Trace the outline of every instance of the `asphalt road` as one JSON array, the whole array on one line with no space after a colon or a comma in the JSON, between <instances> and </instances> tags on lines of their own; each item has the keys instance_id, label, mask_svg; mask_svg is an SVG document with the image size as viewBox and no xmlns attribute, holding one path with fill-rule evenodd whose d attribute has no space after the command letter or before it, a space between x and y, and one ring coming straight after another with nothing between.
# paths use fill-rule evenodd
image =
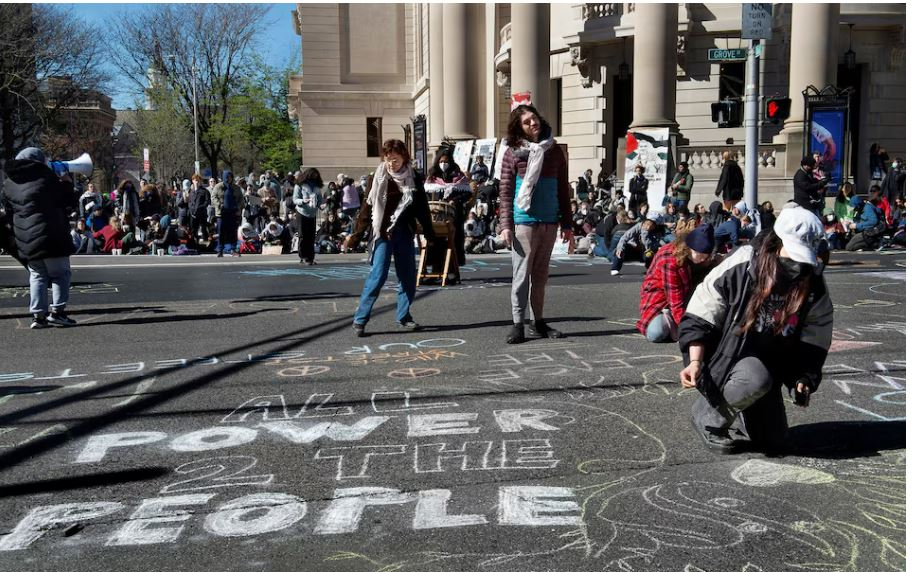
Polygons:
<instances>
[{"instance_id":1,"label":"asphalt road","mask_svg":"<svg viewBox=\"0 0 916 572\"><path fill-rule=\"evenodd\" d=\"M718 570L903 570L905 565L905 256L843 253L835 256L826 274L836 310L834 340L823 383L806 411L788 405L794 453L773 459L752 452L722 457L704 449L689 425L689 409L697 395L676 383L681 361L674 345L651 345L634 332L642 268L628 264L620 277L610 278L606 261L575 257L555 260L547 299L548 317L569 338L507 346L509 257L472 257L458 287L422 287L412 313L424 330L406 333L394 326L394 284L388 283L363 340L354 337L349 327L367 269L358 257L320 257L318 266L302 267L289 257L75 257L71 311L78 328L29 331L27 276L7 258L0 259L0 327L4 347L0 384L0 570L264 570L417 571Z\"/></svg>"}]
</instances>

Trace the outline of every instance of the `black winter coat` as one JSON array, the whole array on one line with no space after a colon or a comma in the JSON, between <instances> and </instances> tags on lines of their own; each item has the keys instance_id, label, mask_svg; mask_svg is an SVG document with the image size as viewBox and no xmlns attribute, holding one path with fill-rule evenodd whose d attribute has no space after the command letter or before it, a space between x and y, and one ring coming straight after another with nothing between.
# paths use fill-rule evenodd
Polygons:
<instances>
[{"instance_id":1,"label":"black winter coat","mask_svg":"<svg viewBox=\"0 0 916 572\"><path fill-rule=\"evenodd\" d=\"M7 163L7 179L3 199L4 205L11 222L17 248L22 259L28 261L72 255L75 251L70 235L69 213L76 210L78 200L72 183L61 181L47 165L32 161L13 160Z\"/></svg>"},{"instance_id":2,"label":"black winter coat","mask_svg":"<svg viewBox=\"0 0 916 572\"><path fill-rule=\"evenodd\" d=\"M724 162L715 193L718 198L720 195L723 200L732 201L739 201L743 197L744 179L743 173L736 161L729 159Z\"/></svg>"},{"instance_id":3,"label":"black winter coat","mask_svg":"<svg viewBox=\"0 0 916 572\"><path fill-rule=\"evenodd\" d=\"M822 191L830 181L826 178L819 181L814 178L813 174L809 173L801 167L795 174L793 180L793 185L794 191L793 200L802 207L812 211L815 211L824 204Z\"/></svg>"},{"instance_id":4,"label":"black winter coat","mask_svg":"<svg viewBox=\"0 0 916 572\"><path fill-rule=\"evenodd\" d=\"M191 216L202 219L206 218L207 208L211 203L211 199L209 191L206 187L200 186L191 191L190 195L188 208Z\"/></svg>"}]
</instances>

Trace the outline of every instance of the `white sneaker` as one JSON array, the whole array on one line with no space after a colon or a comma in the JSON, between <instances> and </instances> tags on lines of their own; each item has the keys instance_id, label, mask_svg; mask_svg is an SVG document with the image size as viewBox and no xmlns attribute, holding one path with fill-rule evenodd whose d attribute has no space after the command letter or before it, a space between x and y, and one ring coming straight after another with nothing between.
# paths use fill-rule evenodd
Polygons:
<instances>
[{"instance_id":1,"label":"white sneaker","mask_svg":"<svg viewBox=\"0 0 916 572\"><path fill-rule=\"evenodd\" d=\"M610 274L612 275L610 276L616 276L620 274L621 273L617 270L611 270Z\"/></svg>"}]
</instances>

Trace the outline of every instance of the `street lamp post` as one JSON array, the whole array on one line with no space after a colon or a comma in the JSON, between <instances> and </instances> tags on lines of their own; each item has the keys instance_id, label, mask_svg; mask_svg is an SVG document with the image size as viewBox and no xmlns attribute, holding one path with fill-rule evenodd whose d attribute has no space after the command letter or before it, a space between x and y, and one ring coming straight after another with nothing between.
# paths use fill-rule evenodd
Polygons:
<instances>
[{"instance_id":1,"label":"street lamp post","mask_svg":"<svg viewBox=\"0 0 916 572\"><path fill-rule=\"evenodd\" d=\"M194 136L195 158L195 173L200 175L199 147L198 124L198 109L197 104L196 81L197 70L195 57L192 62L192 92L193 102L194 124Z\"/></svg>"}]
</instances>

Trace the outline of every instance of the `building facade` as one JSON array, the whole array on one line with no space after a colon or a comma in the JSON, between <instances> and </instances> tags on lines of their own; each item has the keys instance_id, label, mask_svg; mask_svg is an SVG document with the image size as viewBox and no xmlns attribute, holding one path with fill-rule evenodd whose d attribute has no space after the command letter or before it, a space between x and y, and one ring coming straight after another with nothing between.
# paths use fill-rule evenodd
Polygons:
<instances>
[{"instance_id":1,"label":"building facade","mask_svg":"<svg viewBox=\"0 0 916 572\"><path fill-rule=\"evenodd\" d=\"M84 153L88 153L93 160L93 171L91 180L100 192L110 192L113 187L113 177L115 170L112 136L116 117L111 98L95 90L85 90L73 85L68 79L56 78L48 78L43 82L46 93L45 105L51 108L60 107L54 122L48 125L42 136L42 146L47 155L56 159L73 159ZM78 96L62 95L74 90L78 91ZM60 104L59 99L69 103Z\"/></svg>"},{"instance_id":2,"label":"building facade","mask_svg":"<svg viewBox=\"0 0 916 572\"><path fill-rule=\"evenodd\" d=\"M290 79L290 109L300 122L304 165L353 175L370 171L378 162L378 143L390 137L404 138L412 117L425 115L430 153L445 136L455 139L501 137L505 131L512 93L530 92L533 102L552 124L557 141L567 146L571 178L586 170L623 175L623 141L628 129L667 127L672 134L673 159L687 161L696 178L695 199L709 202L719 174L723 151L732 151L744 167L745 127L720 128L711 118L710 103L744 94L745 63L709 61L709 49L747 47L741 38L742 4L653 4L631 3L571 4L299 4L292 23L302 38L303 73ZM773 4L772 39L761 41L760 94L791 97L791 115L779 125L762 122L758 152L759 200L784 201L791 194L791 180L804 150L804 89L852 88L849 109L849 177L861 188L868 183L868 147L877 141L892 156L905 156L905 4Z\"/></svg>"}]
</instances>

